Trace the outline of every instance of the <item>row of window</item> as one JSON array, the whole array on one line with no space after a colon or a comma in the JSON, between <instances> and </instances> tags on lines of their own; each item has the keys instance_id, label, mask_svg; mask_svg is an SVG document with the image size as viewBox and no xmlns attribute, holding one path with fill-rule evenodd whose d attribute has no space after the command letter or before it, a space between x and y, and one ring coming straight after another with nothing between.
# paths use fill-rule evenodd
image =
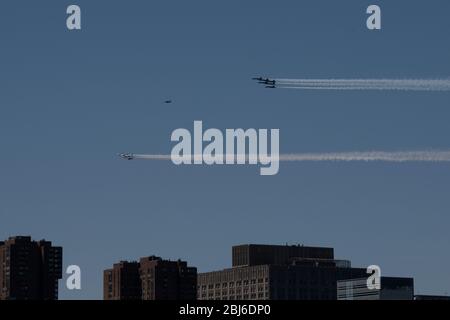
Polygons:
<instances>
[{"instance_id":1,"label":"row of window","mask_svg":"<svg viewBox=\"0 0 450 320\"><path fill-rule=\"evenodd\" d=\"M269 294L267 293L257 293L259 294L254 293L254 294L235 295L225 296L219 296L213 297L215 296L208 296L207 298L206 294L202 294L201 296L201 300L254 300L258 299L260 300L265 299L269 299ZM200 295L198 298L200 299Z\"/></svg>"},{"instance_id":2,"label":"row of window","mask_svg":"<svg viewBox=\"0 0 450 320\"><path fill-rule=\"evenodd\" d=\"M212 284L206 285L198 286L198 289L206 290L206 288L211 289L225 288L229 287L231 288L237 286L235 287L243 286L241 285L247 286L250 284L255 285L253 284L260 283L268 283L270 279L266 278L264 279L262 278L258 279L255 279L247 280L232 282L226 283L228 282Z\"/></svg>"},{"instance_id":3,"label":"row of window","mask_svg":"<svg viewBox=\"0 0 450 320\"><path fill-rule=\"evenodd\" d=\"M243 293L245 294L249 292L251 293L260 292L264 292L269 290L268 286L260 286L258 287L254 286L249 289L248 287L241 288L243 287L226 289L212 290L207 292L212 295L215 291L215 295L221 295L219 294L225 295L239 293ZM206 294L206 291L201 291L201 292Z\"/></svg>"}]
</instances>

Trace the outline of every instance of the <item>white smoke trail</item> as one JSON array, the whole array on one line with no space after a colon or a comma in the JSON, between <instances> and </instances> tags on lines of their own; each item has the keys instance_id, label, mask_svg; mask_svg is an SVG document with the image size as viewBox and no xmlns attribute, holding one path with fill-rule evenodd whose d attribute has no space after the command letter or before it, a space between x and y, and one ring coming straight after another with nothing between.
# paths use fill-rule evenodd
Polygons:
<instances>
[{"instance_id":1,"label":"white smoke trail","mask_svg":"<svg viewBox=\"0 0 450 320\"><path fill-rule=\"evenodd\" d=\"M132 156L134 159L151 160L161 160L165 161L167 160L171 160L171 155L165 155L159 154L161 155L153 154L132 154Z\"/></svg>"},{"instance_id":2,"label":"white smoke trail","mask_svg":"<svg viewBox=\"0 0 450 320\"><path fill-rule=\"evenodd\" d=\"M396 152L378 151L374 151L370 152L347 152L325 153L313 153L291 154L280 155L280 161L342 161L347 162L358 161L371 162L375 161L386 162L450 162L450 151L400 151Z\"/></svg>"},{"instance_id":3,"label":"white smoke trail","mask_svg":"<svg viewBox=\"0 0 450 320\"><path fill-rule=\"evenodd\" d=\"M401 91L400 89L390 88L389 89L383 88L378 88L376 89L372 87L339 87L333 86L335 87L327 86L278 86L275 88L284 89L305 90L339 90L337 91L353 90L357 91L358 90L390 90ZM430 91L428 90L422 90L425 91Z\"/></svg>"},{"instance_id":4,"label":"white smoke trail","mask_svg":"<svg viewBox=\"0 0 450 320\"><path fill-rule=\"evenodd\" d=\"M442 79L438 80L426 79L349 79L275 79L276 85L277 88L290 89L297 89L306 90L310 89L325 90L393 90L416 91L450 91L450 79Z\"/></svg>"},{"instance_id":5,"label":"white smoke trail","mask_svg":"<svg viewBox=\"0 0 450 320\"><path fill-rule=\"evenodd\" d=\"M279 161L290 162L363 162L395 162L399 163L408 162L450 162L450 151L396 151L392 152L386 151L371 151L367 152L344 152L322 153L308 153L286 154L279 154ZM171 161L171 155L155 154L133 154L133 159ZM218 155L223 157L226 159L245 158L245 160L251 160L270 161L269 157L263 157L256 155ZM191 160L198 159L208 159L208 156L196 155L190 155Z\"/></svg>"}]
</instances>

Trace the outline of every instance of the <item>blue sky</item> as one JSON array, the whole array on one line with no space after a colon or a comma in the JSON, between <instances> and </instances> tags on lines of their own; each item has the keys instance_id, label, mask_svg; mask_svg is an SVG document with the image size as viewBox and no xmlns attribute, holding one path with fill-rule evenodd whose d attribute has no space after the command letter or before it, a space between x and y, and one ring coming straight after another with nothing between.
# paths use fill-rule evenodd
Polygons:
<instances>
[{"instance_id":1,"label":"blue sky","mask_svg":"<svg viewBox=\"0 0 450 320\"><path fill-rule=\"evenodd\" d=\"M155 254L171 259L182 258L206 272L231 265L231 245L243 243L298 243L335 247L336 257L351 259L354 266L380 265L384 275L415 277L416 292L442 294L449 291L450 166L446 164L334 163L281 163L279 175L263 178L256 167L218 166L175 166L169 162L121 161L115 156L117 152L171 153L170 133L177 128L192 128L194 120L202 120L205 128L279 128L281 153L346 151L450 149L449 92L348 92L263 90L249 79L258 75L288 78L450 78L449 1L363 1L359 0L257 1L203 1L119 1L3 0L0 6L0 239L19 234L48 239L64 247L64 264L79 264L83 272L83 290L71 293L61 286L61 299L102 298L102 270L120 260ZM65 27L66 7L74 2L82 7L83 31L70 33ZM366 30L366 6L377 3L383 10L383 29L377 33ZM170 106L161 103L168 98L175 101Z\"/></svg>"}]
</instances>

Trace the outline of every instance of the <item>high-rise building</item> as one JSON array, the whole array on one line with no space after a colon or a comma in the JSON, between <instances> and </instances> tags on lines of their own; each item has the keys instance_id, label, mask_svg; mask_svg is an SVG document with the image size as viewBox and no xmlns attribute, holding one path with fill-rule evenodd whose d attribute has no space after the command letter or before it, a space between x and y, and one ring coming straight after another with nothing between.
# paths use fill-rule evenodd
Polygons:
<instances>
[{"instance_id":1,"label":"high-rise building","mask_svg":"<svg viewBox=\"0 0 450 320\"><path fill-rule=\"evenodd\" d=\"M197 275L197 269L192 267L187 267L187 262L181 261L173 261L163 260L158 257L148 257L140 259L140 272L142 287L142 298L146 300L196 300Z\"/></svg>"},{"instance_id":2,"label":"high-rise building","mask_svg":"<svg viewBox=\"0 0 450 320\"><path fill-rule=\"evenodd\" d=\"M339 280L337 283L337 290L338 300L414 300L414 280L411 278L387 277L380 277L380 289L372 289L367 286L367 278L352 278L344 280Z\"/></svg>"},{"instance_id":3,"label":"high-rise building","mask_svg":"<svg viewBox=\"0 0 450 320\"><path fill-rule=\"evenodd\" d=\"M62 278L62 247L52 247L51 242L43 240L37 242L31 240L31 237L19 237L12 237L5 241L0 243L0 300L54 300L58 299L58 280Z\"/></svg>"},{"instance_id":4,"label":"high-rise building","mask_svg":"<svg viewBox=\"0 0 450 320\"><path fill-rule=\"evenodd\" d=\"M194 267L189 267L186 262L181 260L175 261L164 260L159 257L152 256L150 257L141 258L139 262L122 262L115 264L113 268L104 271L104 300L134 300L138 299L147 300L195 300L197 295L197 269Z\"/></svg>"},{"instance_id":5,"label":"high-rise building","mask_svg":"<svg viewBox=\"0 0 450 320\"><path fill-rule=\"evenodd\" d=\"M337 300L337 280L344 278L361 277L365 275L366 270L351 268L350 261L334 260L334 249L328 248L297 246L280 246L248 244L232 247L232 268L219 271L204 273L198 275L197 299L202 300Z\"/></svg>"},{"instance_id":6,"label":"high-rise building","mask_svg":"<svg viewBox=\"0 0 450 320\"><path fill-rule=\"evenodd\" d=\"M142 292L139 271L139 262L131 262L121 261L120 263L114 264L112 269L106 270L104 272L104 300L140 300L142 296Z\"/></svg>"}]
</instances>

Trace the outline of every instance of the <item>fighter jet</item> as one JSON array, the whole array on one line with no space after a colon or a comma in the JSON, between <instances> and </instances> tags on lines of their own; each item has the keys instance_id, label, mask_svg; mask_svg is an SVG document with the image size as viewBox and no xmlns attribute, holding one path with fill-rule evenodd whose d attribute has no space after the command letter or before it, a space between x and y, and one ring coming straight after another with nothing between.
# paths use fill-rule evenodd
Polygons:
<instances>
[{"instance_id":1,"label":"fighter jet","mask_svg":"<svg viewBox=\"0 0 450 320\"><path fill-rule=\"evenodd\" d=\"M276 83L276 81L274 80L269 80L271 79L267 80L264 82L264 84L269 85L270 85L274 86Z\"/></svg>"},{"instance_id":2,"label":"fighter jet","mask_svg":"<svg viewBox=\"0 0 450 320\"><path fill-rule=\"evenodd\" d=\"M276 89L276 86L274 85L266 85L265 88Z\"/></svg>"},{"instance_id":3,"label":"fighter jet","mask_svg":"<svg viewBox=\"0 0 450 320\"><path fill-rule=\"evenodd\" d=\"M270 85L275 85L276 81L277 80L273 80L268 78L256 77L258 78L252 78L252 80L258 81L259 84Z\"/></svg>"},{"instance_id":4,"label":"fighter jet","mask_svg":"<svg viewBox=\"0 0 450 320\"><path fill-rule=\"evenodd\" d=\"M252 79L252 80L259 81L263 81L265 80L261 77L255 77L253 78Z\"/></svg>"},{"instance_id":5,"label":"fighter jet","mask_svg":"<svg viewBox=\"0 0 450 320\"><path fill-rule=\"evenodd\" d=\"M119 156L119 157L126 160L134 160L134 155L130 153L122 153L117 155Z\"/></svg>"},{"instance_id":6,"label":"fighter jet","mask_svg":"<svg viewBox=\"0 0 450 320\"><path fill-rule=\"evenodd\" d=\"M170 104L174 101L170 100L165 100L164 103L166 104Z\"/></svg>"}]
</instances>

